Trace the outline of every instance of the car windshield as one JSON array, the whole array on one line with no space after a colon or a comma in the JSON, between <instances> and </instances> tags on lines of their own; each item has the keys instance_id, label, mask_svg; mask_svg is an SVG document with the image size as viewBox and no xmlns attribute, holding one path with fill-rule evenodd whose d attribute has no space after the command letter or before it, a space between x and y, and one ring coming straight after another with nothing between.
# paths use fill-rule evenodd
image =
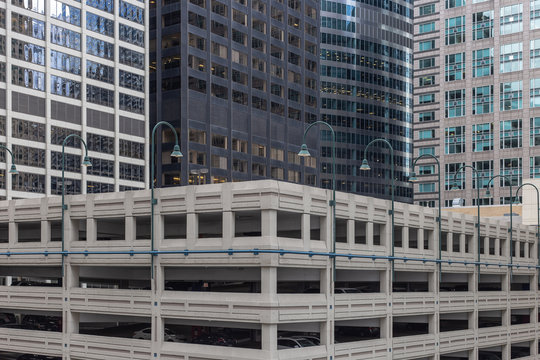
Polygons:
<instances>
[{"instance_id":1,"label":"car windshield","mask_svg":"<svg viewBox=\"0 0 540 360\"><path fill-rule=\"evenodd\" d=\"M315 346L315 344L309 340L308 339L300 338L295 340L303 347Z\"/></svg>"}]
</instances>

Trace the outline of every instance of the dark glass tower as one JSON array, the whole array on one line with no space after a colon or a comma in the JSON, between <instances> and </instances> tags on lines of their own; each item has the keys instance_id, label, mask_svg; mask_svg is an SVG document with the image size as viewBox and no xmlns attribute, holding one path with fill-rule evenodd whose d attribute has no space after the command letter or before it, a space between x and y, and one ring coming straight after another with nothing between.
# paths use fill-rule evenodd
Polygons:
<instances>
[{"instance_id":1,"label":"dark glass tower","mask_svg":"<svg viewBox=\"0 0 540 360\"><path fill-rule=\"evenodd\" d=\"M183 157L179 163L169 157L174 141L172 133L163 128L163 133L157 136L157 163L163 165L156 170L158 183L164 186L273 178L319 186L318 165L318 134L313 130L308 141L315 157L306 161L297 157L306 123L317 120L319 101L319 2L312 0L289 0L285 1L257 0L157 0L151 3L151 49L150 57L151 67L150 112L151 126L159 121L167 121L174 125L179 133Z\"/></svg>"}]
</instances>

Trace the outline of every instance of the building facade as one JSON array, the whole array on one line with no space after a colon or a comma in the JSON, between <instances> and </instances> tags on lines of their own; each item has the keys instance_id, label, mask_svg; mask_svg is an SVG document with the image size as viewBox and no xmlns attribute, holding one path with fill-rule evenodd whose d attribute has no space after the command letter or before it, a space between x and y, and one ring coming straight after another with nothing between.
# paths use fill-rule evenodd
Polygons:
<instances>
[{"instance_id":1,"label":"building facade","mask_svg":"<svg viewBox=\"0 0 540 360\"><path fill-rule=\"evenodd\" d=\"M337 192L335 275L333 271L332 210L328 205L333 192L324 189L268 180L263 181L164 188L156 190L154 246L150 239L150 191L66 196L64 268L60 253L61 206L58 197L0 202L0 354L3 359L17 359L20 353L28 353L82 360L105 359L199 359L204 360L275 359L304 360L327 359L383 359L422 360L537 359L540 329L536 228L487 218L481 219L481 239L477 239L476 217L443 211L440 237L434 209L403 203L396 203L394 235L395 255L394 272L390 261L392 232L389 201ZM441 239L441 267L436 263ZM479 256L481 267L474 263Z\"/></svg>"},{"instance_id":2,"label":"building facade","mask_svg":"<svg viewBox=\"0 0 540 360\"><path fill-rule=\"evenodd\" d=\"M170 131L156 137L158 169L156 182L164 186L239 181L268 178L319 185L317 158L302 160L297 156L306 124L317 120L319 99L318 73L319 69L319 2L314 0L294 0L290 1L246 0L158 0L151 3L151 124L166 120L173 125L179 134L183 158L178 161L169 157L175 139ZM307 141L314 156L318 155L318 136L313 130Z\"/></svg>"},{"instance_id":3,"label":"building facade","mask_svg":"<svg viewBox=\"0 0 540 360\"><path fill-rule=\"evenodd\" d=\"M68 141L65 148L66 193L89 193L119 191L143 188L149 183L145 164L148 109L146 93L148 86L147 54L148 36L146 29L148 10L144 2L127 0L107 1L78 1L14 0L0 3L0 142L12 150L19 175L6 176L6 167L11 165L11 157L2 150L0 165L1 170L0 197L9 199L41 196L61 193L62 144L67 135L77 134L87 142L92 167L81 170L83 147L80 141Z\"/></svg>"},{"instance_id":4,"label":"building facade","mask_svg":"<svg viewBox=\"0 0 540 360\"><path fill-rule=\"evenodd\" d=\"M477 205L477 187L481 188L479 204L508 204L510 200L509 180L515 188L525 179L538 177L540 160L540 117L538 95L540 87L540 65L538 51L540 42L539 1L512 1L508 2L447 0L443 1L419 1L415 4L415 155L435 154L441 162L441 172L444 206L450 206L452 198L463 198L466 205ZM415 186L415 202L435 207L437 197L436 164L427 158L416 171L421 175L420 183ZM455 173L462 165L470 165L478 169L478 179L469 168L456 176L460 191L449 193ZM494 197L487 199L484 194L490 178L498 174L508 176L508 181L498 178L492 181Z\"/></svg>"},{"instance_id":5,"label":"building facade","mask_svg":"<svg viewBox=\"0 0 540 360\"><path fill-rule=\"evenodd\" d=\"M384 138L389 140L395 151L396 179L396 199L406 202L412 202L412 186L408 181L408 174L412 153L412 128L413 8L412 1L340 1L322 0L321 5L321 118L333 126L337 133L337 186L339 190L390 199L391 183L390 167L391 161L387 148L379 143L372 147L368 158L373 171L365 172L359 170L364 156L364 147L375 138ZM332 148L330 131L323 126L321 136L321 178L323 187L330 188L332 171Z\"/></svg>"}]
</instances>

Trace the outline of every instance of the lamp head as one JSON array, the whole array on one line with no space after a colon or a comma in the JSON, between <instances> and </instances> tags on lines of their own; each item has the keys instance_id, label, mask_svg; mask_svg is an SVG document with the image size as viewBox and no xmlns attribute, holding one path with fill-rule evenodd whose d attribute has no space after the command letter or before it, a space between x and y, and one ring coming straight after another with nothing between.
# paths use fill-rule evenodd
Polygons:
<instances>
[{"instance_id":1,"label":"lamp head","mask_svg":"<svg viewBox=\"0 0 540 360\"><path fill-rule=\"evenodd\" d=\"M183 155L180 150L180 148L178 144L176 144L173 149L172 154L171 152L171 157L174 157L178 158L183 157Z\"/></svg>"},{"instance_id":2,"label":"lamp head","mask_svg":"<svg viewBox=\"0 0 540 360\"><path fill-rule=\"evenodd\" d=\"M516 198L513 203L513 205L521 205L521 201L520 203L519 199Z\"/></svg>"},{"instance_id":3,"label":"lamp head","mask_svg":"<svg viewBox=\"0 0 540 360\"><path fill-rule=\"evenodd\" d=\"M458 186L454 183L451 188L450 190L452 191L456 191L460 190Z\"/></svg>"},{"instance_id":4,"label":"lamp head","mask_svg":"<svg viewBox=\"0 0 540 360\"><path fill-rule=\"evenodd\" d=\"M10 170L9 169L9 174L15 175L18 174L18 171L15 165L16 164L12 164Z\"/></svg>"},{"instance_id":5,"label":"lamp head","mask_svg":"<svg viewBox=\"0 0 540 360\"><path fill-rule=\"evenodd\" d=\"M485 193L485 196L489 198L490 196L491 198L491 193L488 187Z\"/></svg>"},{"instance_id":6,"label":"lamp head","mask_svg":"<svg viewBox=\"0 0 540 360\"><path fill-rule=\"evenodd\" d=\"M410 182L417 182L420 180L416 177L416 173L413 171L410 176L409 179Z\"/></svg>"},{"instance_id":7,"label":"lamp head","mask_svg":"<svg viewBox=\"0 0 540 360\"><path fill-rule=\"evenodd\" d=\"M92 165L92 164L88 156L89 155L86 155L83 160L82 165L86 167L91 167Z\"/></svg>"},{"instance_id":8,"label":"lamp head","mask_svg":"<svg viewBox=\"0 0 540 360\"><path fill-rule=\"evenodd\" d=\"M365 157L362 162L362 164L360 168L360 170L367 171L372 169L370 167L368 161Z\"/></svg>"},{"instance_id":9,"label":"lamp head","mask_svg":"<svg viewBox=\"0 0 540 360\"><path fill-rule=\"evenodd\" d=\"M298 156L303 157L307 157L311 156L311 155L306 144L304 142L301 146L301 150L299 151Z\"/></svg>"}]
</instances>

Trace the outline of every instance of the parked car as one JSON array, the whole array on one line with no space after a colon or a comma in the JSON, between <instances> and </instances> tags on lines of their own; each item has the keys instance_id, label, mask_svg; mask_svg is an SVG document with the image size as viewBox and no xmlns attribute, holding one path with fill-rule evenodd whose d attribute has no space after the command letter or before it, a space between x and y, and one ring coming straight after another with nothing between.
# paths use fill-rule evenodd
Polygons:
<instances>
[{"instance_id":1,"label":"parked car","mask_svg":"<svg viewBox=\"0 0 540 360\"><path fill-rule=\"evenodd\" d=\"M281 337L277 339L278 345L278 350L281 349L302 348L306 347L317 346L313 342L305 338L301 337Z\"/></svg>"},{"instance_id":2,"label":"parked car","mask_svg":"<svg viewBox=\"0 0 540 360\"><path fill-rule=\"evenodd\" d=\"M232 337L225 334L220 333L206 334L208 333L203 333L196 337L192 339L192 342L196 344L200 344L220 346L225 346L230 347L235 346L238 344L237 340Z\"/></svg>"},{"instance_id":3,"label":"parked car","mask_svg":"<svg viewBox=\"0 0 540 360\"><path fill-rule=\"evenodd\" d=\"M17 360L61 360L61 357L57 357L41 355L31 354L25 354L18 357L17 356Z\"/></svg>"},{"instance_id":4,"label":"parked car","mask_svg":"<svg viewBox=\"0 0 540 360\"><path fill-rule=\"evenodd\" d=\"M28 327L36 330L47 331L55 331L57 332L62 331L62 319L59 317L39 315L25 315L22 319L21 324Z\"/></svg>"},{"instance_id":5,"label":"parked car","mask_svg":"<svg viewBox=\"0 0 540 360\"><path fill-rule=\"evenodd\" d=\"M136 339L147 340L151 340L151 328L149 327L134 332L132 336L132 338ZM183 342L183 339L167 328L165 328L164 331L164 341L169 342Z\"/></svg>"},{"instance_id":6,"label":"parked car","mask_svg":"<svg viewBox=\"0 0 540 360\"><path fill-rule=\"evenodd\" d=\"M16 318L15 318L14 314L8 313L0 313L0 325L5 324L11 324L16 322Z\"/></svg>"},{"instance_id":7,"label":"parked car","mask_svg":"<svg viewBox=\"0 0 540 360\"><path fill-rule=\"evenodd\" d=\"M355 293L360 293L360 291L356 288L335 288L334 291L335 294Z\"/></svg>"},{"instance_id":8,"label":"parked car","mask_svg":"<svg viewBox=\"0 0 540 360\"><path fill-rule=\"evenodd\" d=\"M316 337L317 336L312 336L306 335L308 336L292 336L289 338L298 339L305 339L310 341L316 346L320 345L320 338Z\"/></svg>"}]
</instances>

